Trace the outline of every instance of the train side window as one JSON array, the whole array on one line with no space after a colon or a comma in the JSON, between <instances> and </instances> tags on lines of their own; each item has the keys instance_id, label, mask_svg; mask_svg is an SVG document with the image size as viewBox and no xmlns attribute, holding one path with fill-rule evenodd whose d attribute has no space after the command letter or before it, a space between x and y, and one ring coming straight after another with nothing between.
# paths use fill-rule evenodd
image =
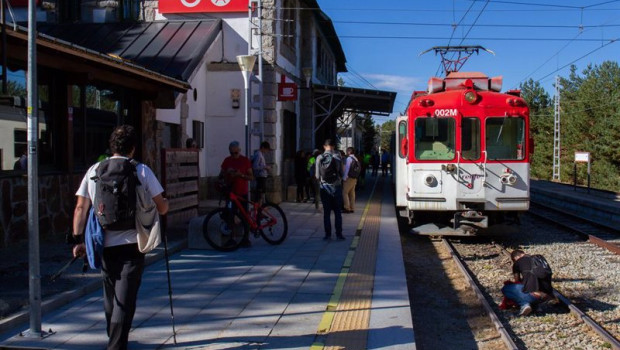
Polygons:
<instances>
[{"instance_id":1,"label":"train side window","mask_svg":"<svg viewBox=\"0 0 620 350\"><path fill-rule=\"evenodd\" d=\"M406 121L401 121L398 127L398 131L399 145L401 145L401 147L399 147L399 157L401 158L405 158L406 156L406 145L407 139L406 141L407 131L407 125Z\"/></svg>"},{"instance_id":2,"label":"train side window","mask_svg":"<svg viewBox=\"0 0 620 350\"><path fill-rule=\"evenodd\" d=\"M493 160L523 160L525 156L524 148L525 132L525 122L523 118L517 117L497 117L486 119L486 149L488 153L488 159Z\"/></svg>"},{"instance_id":3,"label":"train side window","mask_svg":"<svg viewBox=\"0 0 620 350\"><path fill-rule=\"evenodd\" d=\"M480 158L480 120L477 118L471 117L467 117L462 119L461 137L461 147L463 159L470 160L476 160Z\"/></svg>"},{"instance_id":4,"label":"train side window","mask_svg":"<svg viewBox=\"0 0 620 350\"><path fill-rule=\"evenodd\" d=\"M430 118L422 117L415 120L415 157L419 160L450 160L454 159L455 151L455 122L454 118Z\"/></svg>"}]
</instances>

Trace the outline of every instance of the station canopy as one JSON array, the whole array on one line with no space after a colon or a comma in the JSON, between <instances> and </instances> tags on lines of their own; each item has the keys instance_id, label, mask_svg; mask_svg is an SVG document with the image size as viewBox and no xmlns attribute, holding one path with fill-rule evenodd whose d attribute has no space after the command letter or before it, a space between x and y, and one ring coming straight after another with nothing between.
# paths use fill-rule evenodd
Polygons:
<instances>
[{"instance_id":1,"label":"station canopy","mask_svg":"<svg viewBox=\"0 0 620 350\"><path fill-rule=\"evenodd\" d=\"M313 92L314 118L320 122L314 131L329 119L336 118L345 124L350 124L351 120L350 116L354 116L357 114L367 114L384 116L388 116L392 113L396 95L396 92L366 89L341 86L323 85L316 84L311 87Z\"/></svg>"}]
</instances>

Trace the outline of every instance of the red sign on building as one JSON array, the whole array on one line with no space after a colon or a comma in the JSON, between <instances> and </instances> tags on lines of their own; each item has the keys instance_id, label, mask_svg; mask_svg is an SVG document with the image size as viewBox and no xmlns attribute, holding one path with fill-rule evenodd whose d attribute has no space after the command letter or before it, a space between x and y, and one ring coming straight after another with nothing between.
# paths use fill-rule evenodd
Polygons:
<instances>
[{"instance_id":1,"label":"red sign on building","mask_svg":"<svg viewBox=\"0 0 620 350\"><path fill-rule=\"evenodd\" d=\"M278 83L278 101L288 101L297 100L297 90L298 92L297 86L295 83L291 83L281 82L282 83Z\"/></svg>"},{"instance_id":2,"label":"red sign on building","mask_svg":"<svg viewBox=\"0 0 620 350\"><path fill-rule=\"evenodd\" d=\"M159 13L190 13L201 12L205 13L224 12L248 12L249 0L159 0Z\"/></svg>"},{"instance_id":3,"label":"red sign on building","mask_svg":"<svg viewBox=\"0 0 620 350\"><path fill-rule=\"evenodd\" d=\"M17 7L27 7L28 5L28 0L9 0L9 2L12 6ZM40 0L36 0L36 4L37 6L40 5Z\"/></svg>"}]
</instances>

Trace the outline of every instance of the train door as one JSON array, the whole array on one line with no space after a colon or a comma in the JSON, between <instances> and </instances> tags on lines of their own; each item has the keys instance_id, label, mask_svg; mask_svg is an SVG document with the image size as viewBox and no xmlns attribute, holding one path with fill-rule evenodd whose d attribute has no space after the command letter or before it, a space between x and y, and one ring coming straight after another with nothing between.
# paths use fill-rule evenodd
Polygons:
<instances>
[{"instance_id":1,"label":"train door","mask_svg":"<svg viewBox=\"0 0 620 350\"><path fill-rule=\"evenodd\" d=\"M486 169L488 158L487 153L481 149L481 123L480 118L474 117L463 117L459 128L460 134L460 151L457 153L458 171L457 201L462 202L484 202L485 198L484 184L486 180Z\"/></svg>"},{"instance_id":2,"label":"train door","mask_svg":"<svg viewBox=\"0 0 620 350\"><path fill-rule=\"evenodd\" d=\"M407 116L399 116L396 120L394 163L394 167L393 172L395 187L396 204L397 208L402 208L407 206L407 200L406 196L408 191L407 166L408 141L407 134Z\"/></svg>"}]
</instances>

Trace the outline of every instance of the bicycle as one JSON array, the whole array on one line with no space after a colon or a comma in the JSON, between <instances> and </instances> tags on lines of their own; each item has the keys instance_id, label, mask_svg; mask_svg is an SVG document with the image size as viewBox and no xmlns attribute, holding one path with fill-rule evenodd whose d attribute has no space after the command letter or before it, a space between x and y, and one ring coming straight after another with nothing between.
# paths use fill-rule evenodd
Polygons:
<instances>
[{"instance_id":1,"label":"bicycle","mask_svg":"<svg viewBox=\"0 0 620 350\"><path fill-rule=\"evenodd\" d=\"M276 204L268 202L253 202L230 191L226 197L226 206L215 209L208 214L203 225L203 235L207 242L216 250L228 252L238 249L242 243L243 237L252 233L255 238L262 236L269 244L278 245L284 241L287 235L288 225L286 217L282 209ZM246 210L246 202L250 209Z\"/></svg>"}]
</instances>

